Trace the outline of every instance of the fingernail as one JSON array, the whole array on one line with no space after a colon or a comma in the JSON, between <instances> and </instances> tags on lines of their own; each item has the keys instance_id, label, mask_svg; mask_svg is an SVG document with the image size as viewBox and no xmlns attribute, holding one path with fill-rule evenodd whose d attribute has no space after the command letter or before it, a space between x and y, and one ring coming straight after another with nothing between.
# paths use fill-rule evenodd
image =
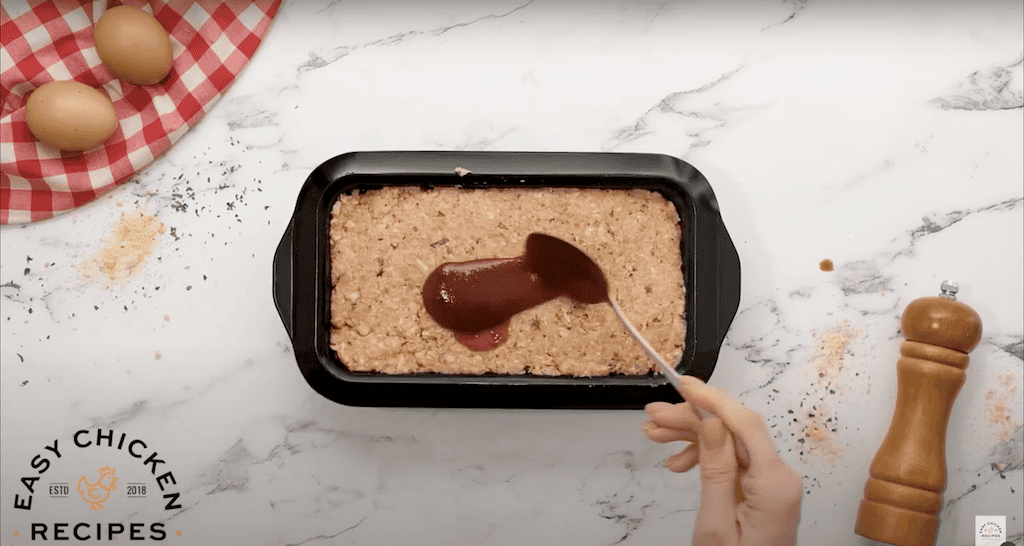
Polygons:
<instances>
[{"instance_id":1,"label":"fingernail","mask_svg":"<svg viewBox=\"0 0 1024 546\"><path fill-rule=\"evenodd\" d=\"M679 378L680 385L685 388L691 388L695 386L699 381L691 376L684 375Z\"/></svg>"},{"instance_id":2,"label":"fingernail","mask_svg":"<svg viewBox=\"0 0 1024 546\"><path fill-rule=\"evenodd\" d=\"M678 453L671 455L664 460L663 465L665 467L674 470L677 465L678 465L679 455Z\"/></svg>"},{"instance_id":3,"label":"fingernail","mask_svg":"<svg viewBox=\"0 0 1024 546\"><path fill-rule=\"evenodd\" d=\"M714 414L700 407L692 402L693 389L700 388L698 387L706 384L698 378L690 376L682 376L680 379L680 391L686 401L690 403L694 411L701 421L714 417Z\"/></svg>"},{"instance_id":4,"label":"fingernail","mask_svg":"<svg viewBox=\"0 0 1024 546\"><path fill-rule=\"evenodd\" d=\"M657 428L656 424L650 421L645 421L640 424L640 428L645 432L650 432Z\"/></svg>"},{"instance_id":5,"label":"fingernail","mask_svg":"<svg viewBox=\"0 0 1024 546\"><path fill-rule=\"evenodd\" d=\"M723 448L726 437L726 430L721 420L717 418L711 418L701 422L701 429L699 437L705 449L714 451Z\"/></svg>"},{"instance_id":6,"label":"fingernail","mask_svg":"<svg viewBox=\"0 0 1024 546\"><path fill-rule=\"evenodd\" d=\"M650 415L654 416L663 412L671 408L670 404L663 402L654 402L648 403L645 407L645 412Z\"/></svg>"}]
</instances>

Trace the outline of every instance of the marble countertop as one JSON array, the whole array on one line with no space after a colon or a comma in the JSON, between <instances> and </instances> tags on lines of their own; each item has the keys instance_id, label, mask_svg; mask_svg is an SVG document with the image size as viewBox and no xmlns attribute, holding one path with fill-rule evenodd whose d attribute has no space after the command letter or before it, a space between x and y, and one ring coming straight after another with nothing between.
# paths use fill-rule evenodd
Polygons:
<instances>
[{"instance_id":1,"label":"marble countertop","mask_svg":"<svg viewBox=\"0 0 1024 546\"><path fill-rule=\"evenodd\" d=\"M291 545L364 544L611 545L688 544L699 499L697 474L671 474L660 463L680 446L653 445L640 434L641 411L538 411L353 408L327 401L304 383L271 298L271 260L309 171L331 156L358 150L498 150L656 152L683 158L701 170L714 188L743 265L742 300L711 382L766 416L782 455L804 478L801 544L870 544L852 532L867 470L893 416L900 313L914 298L936 295L943 278L960 281L960 300L977 309L985 328L950 419L946 450L948 474L939 544L974 545L976 515L1005 515L1009 540L1022 544L1022 370L1024 258L1024 44L1021 3L868 3L804 0L736 4L634 0L578 6L564 1L402 3L286 1L256 57L207 117L167 154L129 182L96 202L54 220L0 229L0 365L2 544L28 544L33 524L90 522L83 532L137 522L152 541L159 523L168 543ZM140 206L168 227L142 268L120 284L86 283L76 267L98 251L121 215ZM92 512L76 496L76 480L93 481L103 465L117 469L122 498ZM824 258L835 262L832 273L818 268ZM13 507L32 495L31 511Z\"/></svg>"}]
</instances>

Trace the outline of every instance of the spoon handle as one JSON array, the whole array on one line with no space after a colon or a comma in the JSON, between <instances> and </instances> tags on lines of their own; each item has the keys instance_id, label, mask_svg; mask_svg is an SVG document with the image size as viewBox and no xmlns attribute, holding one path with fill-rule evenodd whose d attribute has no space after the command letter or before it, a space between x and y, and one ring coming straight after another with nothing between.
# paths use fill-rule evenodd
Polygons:
<instances>
[{"instance_id":1,"label":"spoon handle","mask_svg":"<svg viewBox=\"0 0 1024 546\"><path fill-rule=\"evenodd\" d=\"M645 351L658 365L661 372L677 390L681 392L682 388L681 380L682 376L673 368L666 363L649 343L636 329L626 317L619 306L616 301L609 298L609 301L615 313L631 335ZM701 420L710 418L712 415L703 409L693 405L693 408Z\"/></svg>"},{"instance_id":2,"label":"spoon handle","mask_svg":"<svg viewBox=\"0 0 1024 546\"><path fill-rule=\"evenodd\" d=\"M627 330L646 352L658 365L661 372L677 390L681 388L680 380L681 376L678 372L666 363L644 337L640 334L623 313L616 301L610 300L611 305L614 311Z\"/></svg>"}]
</instances>

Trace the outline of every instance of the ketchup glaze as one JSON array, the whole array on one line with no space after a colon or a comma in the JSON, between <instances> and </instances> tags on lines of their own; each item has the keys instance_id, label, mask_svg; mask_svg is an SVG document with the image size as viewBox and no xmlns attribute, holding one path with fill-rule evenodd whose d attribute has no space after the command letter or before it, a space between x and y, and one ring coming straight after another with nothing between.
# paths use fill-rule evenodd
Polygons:
<instances>
[{"instance_id":1,"label":"ketchup glaze","mask_svg":"<svg viewBox=\"0 0 1024 546\"><path fill-rule=\"evenodd\" d=\"M497 348L506 338L510 321L514 315L563 295L585 304L608 302L607 282L602 271L587 255L571 244L549 235L534 233L527 238L525 255L512 258L491 258L441 264L429 275L422 289L423 302L428 313L441 326L452 331L458 341L472 350L481 351Z\"/></svg>"}]
</instances>

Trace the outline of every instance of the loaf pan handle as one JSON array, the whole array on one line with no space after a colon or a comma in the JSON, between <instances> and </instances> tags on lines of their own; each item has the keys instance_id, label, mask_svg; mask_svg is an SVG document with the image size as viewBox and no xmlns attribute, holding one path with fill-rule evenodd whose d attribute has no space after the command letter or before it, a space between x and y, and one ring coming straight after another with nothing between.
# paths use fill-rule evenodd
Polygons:
<instances>
[{"instance_id":1,"label":"loaf pan handle","mask_svg":"<svg viewBox=\"0 0 1024 546\"><path fill-rule=\"evenodd\" d=\"M288 334L289 338L293 337L293 225L290 221L275 252L273 263L273 291L275 306Z\"/></svg>"},{"instance_id":2,"label":"loaf pan handle","mask_svg":"<svg viewBox=\"0 0 1024 546\"><path fill-rule=\"evenodd\" d=\"M738 310L741 296L741 276L740 261L737 250L725 227L724 223L719 216L716 237L718 303L719 301L717 332L717 338L718 346L721 347Z\"/></svg>"}]
</instances>

